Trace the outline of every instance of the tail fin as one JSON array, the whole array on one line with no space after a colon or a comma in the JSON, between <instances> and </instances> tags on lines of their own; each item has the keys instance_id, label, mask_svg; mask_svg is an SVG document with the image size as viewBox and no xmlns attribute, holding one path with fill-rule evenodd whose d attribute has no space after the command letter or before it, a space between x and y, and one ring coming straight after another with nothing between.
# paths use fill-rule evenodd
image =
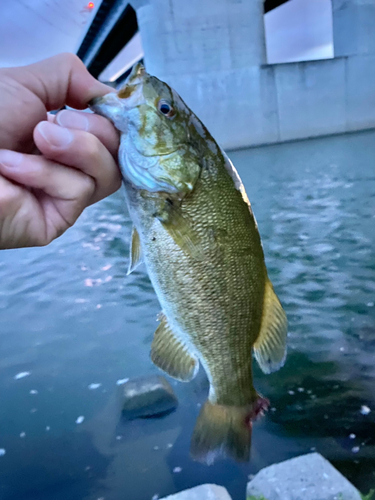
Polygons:
<instances>
[{"instance_id":1,"label":"tail fin","mask_svg":"<svg viewBox=\"0 0 375 500\"><path fill-rule=\"evenodd\" d=\"M191 444L191 452L192 458L208 465L212 464L216 458L229 456L238 461L248 461L250 457L251 437L252 427L248 406L242 407L217 405L206 402L200 412L193 434Z\"/></svg>"}]
</instances>

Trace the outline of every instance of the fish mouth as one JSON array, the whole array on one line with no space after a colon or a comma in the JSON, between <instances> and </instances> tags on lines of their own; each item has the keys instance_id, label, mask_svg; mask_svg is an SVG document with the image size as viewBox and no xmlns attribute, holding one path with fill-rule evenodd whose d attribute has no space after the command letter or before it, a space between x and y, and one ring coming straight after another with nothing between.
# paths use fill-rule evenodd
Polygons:
<instances>
[{"instance_id":1,"label":"fish mouth","mask_svg":"<svg viewBox=\"0 0 375 500\"><path fill-rule=\"evenodd\" d=\"M109 94L115 94L121 99L126 99L130 97L136 89L137 86L143 84L144 78L148 75L145 68L143 64L139 62L133 67L131 72L127 78L125 83L121 89L117 92L109 92ZM106 95L92 98L86 105L91 108L105 103L107 94Z\"/></svg>"},{"instance_id":2,"label":"fish mouth","mask_svg":"<svg viewBox=\"0 0 375 500\"><path fill-rule=\"evenodd\" d=\"M102 96L100 97L95 97L88 101L87 105L90 109L94 107L103 103L103 98Z\"/></svg>"},{"instance_id":3,"label":"fish mouth","mask_svg":"<svg viewBox=\"0 0 375 500\"><path fill-rule=\"evenodd\" d=\"M110 92L102 96L95 97L89 101L87 105L93 112L113 121L117 117L118 112L121 108L121 104L116 92Z\"/></svg>"},{"instance_id":4,"label":"fish mouth","mask_svg":"<svg viewBox=\"0 0 375 500\"><path fill-rule=\"evenodd\" d=\"M143 93L143 87L148 75L142 63L138 63L133 68L124 85L120 90L107 93L103 96L93 97L87 104L90 109L96 113L105 117L115 122L115 119L121 111L125 113L131 109L137 107L146 102Z\"/></svg>"}]
</instances>

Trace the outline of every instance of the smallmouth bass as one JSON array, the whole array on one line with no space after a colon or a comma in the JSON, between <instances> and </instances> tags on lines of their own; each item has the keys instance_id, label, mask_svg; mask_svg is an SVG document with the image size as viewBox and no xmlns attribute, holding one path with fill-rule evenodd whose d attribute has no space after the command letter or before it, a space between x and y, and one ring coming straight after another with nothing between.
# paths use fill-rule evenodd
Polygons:
<instances>
[{"instance_id":1,"label":"smallmouth bass","mask_svg":"<svg viewBox=\"0 0 375 500\"><path fill-rule=\"evenodd\" d=\"M202 364L210 382L209 398L200 412L192 438L191 452L194 458L210 465L218 456L230 456L239 461L248 461L250 452L252 421L268 407L268 401L257 393L253 385L252 368L252 352L265 374L275 371L283 365L286 353L287 319L267 274L259 232L243 185L233 165L197 117L168 85L147 73L141 64L134 67L125 84L119 91L91 101L89 105L93 111L108 118L121 133L119 159L129 212L134 224L132 235L129 274L143 259L162 308L151 349L151 359L159 368L180 381L191 381Z\"/></svg>"}]
</instances>

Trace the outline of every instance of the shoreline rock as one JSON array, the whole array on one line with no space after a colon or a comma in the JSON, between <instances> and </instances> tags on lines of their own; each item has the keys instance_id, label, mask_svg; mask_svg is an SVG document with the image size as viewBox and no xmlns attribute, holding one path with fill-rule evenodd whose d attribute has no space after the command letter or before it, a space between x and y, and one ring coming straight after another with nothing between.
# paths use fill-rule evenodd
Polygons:
<instances>
[{"instance_id":1,"label":"shoreline rock","mask_svg":"<svg viewBox=\"0 0 375 500\"><path fill-rule=\"evenodd\" d=\"M227 491L224 487L213 484L204 484L199 486L183 491L179 493L168 496L159 500L232 500Z\"/></svg>"},{"instance_id":2,"label":"shoreline rock","mask_svg":"<svg viewBox=\"0 0 375 500\"><path fill-rule=\"evenodd\" d=\"M357 489L336 469L323 456L318 453L311 453L276 464L263 469L247 484L247 498L261 498L265 500L361 500L361 496Z\"/></svg>"},{"instance_id":3,"label":"shoreline rock","mask_svg":"<svg viewBox=\"0 0 375 500\"><path fill-rule=\"evenodd\" d=\"M318 452L304 455L264 468L248 483L246 500L361 500L361 496L358 490ZM231 500L230 495L224 487L213 484L205 484L165 497L159 500Z\"/></svg>"},{"instance_id":4,"label":"shoreline rock","mask_svg":"<svg viewBox=\"0 0 375 500\"><path fill-rule=\"evenodd\" d=\"M130 420L138 418L146 418L159 417L175 410L178 405L178 401L170 384L163 376L155 375L143 377L128 381L121 385L120 384L122 412L123 416Z\"/></svg>"}]
</instances>

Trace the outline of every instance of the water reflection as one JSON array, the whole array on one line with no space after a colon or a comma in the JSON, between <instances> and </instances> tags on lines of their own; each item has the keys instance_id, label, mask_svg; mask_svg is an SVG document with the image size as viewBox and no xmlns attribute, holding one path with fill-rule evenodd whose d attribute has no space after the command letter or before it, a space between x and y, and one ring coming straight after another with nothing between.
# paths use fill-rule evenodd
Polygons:
<instances>
[{"instance_id":1,"label":"water reflection","mask_svg":"<svg viewBox=\"0 0 375 500\"><path fill-rule=\"evenodd\" d=\"M256 387L272 401L268 416L254 426L252 463L240 466L228 460L207 467L189 460L190 435L208 388L203 372L190 384L173 383L180 402L179 410L163 419L126 422L120 418L117 380L156 372L147 355L159 306L143 266L126 278L131 227L120 193L86 211L76 226L47 248L0 252L0 449L7 451L0 459L0 498L5 500L60 499L151 500L203 482L214 482L226 486L235 500L243 500L247 477L266 465L315 449L329 459L364 492L375 486L375 401L374 388L375 308L375 258L374 254L375 180L372 161L375 155L375 132L362 133L235 152L230 155L243 178L259 224L271 277L287 312L290 324L289 355L284 369L268 377L256 369ZM28 377L14 378L21 372L29 372Z\"/></svg>"}]
</instances>

